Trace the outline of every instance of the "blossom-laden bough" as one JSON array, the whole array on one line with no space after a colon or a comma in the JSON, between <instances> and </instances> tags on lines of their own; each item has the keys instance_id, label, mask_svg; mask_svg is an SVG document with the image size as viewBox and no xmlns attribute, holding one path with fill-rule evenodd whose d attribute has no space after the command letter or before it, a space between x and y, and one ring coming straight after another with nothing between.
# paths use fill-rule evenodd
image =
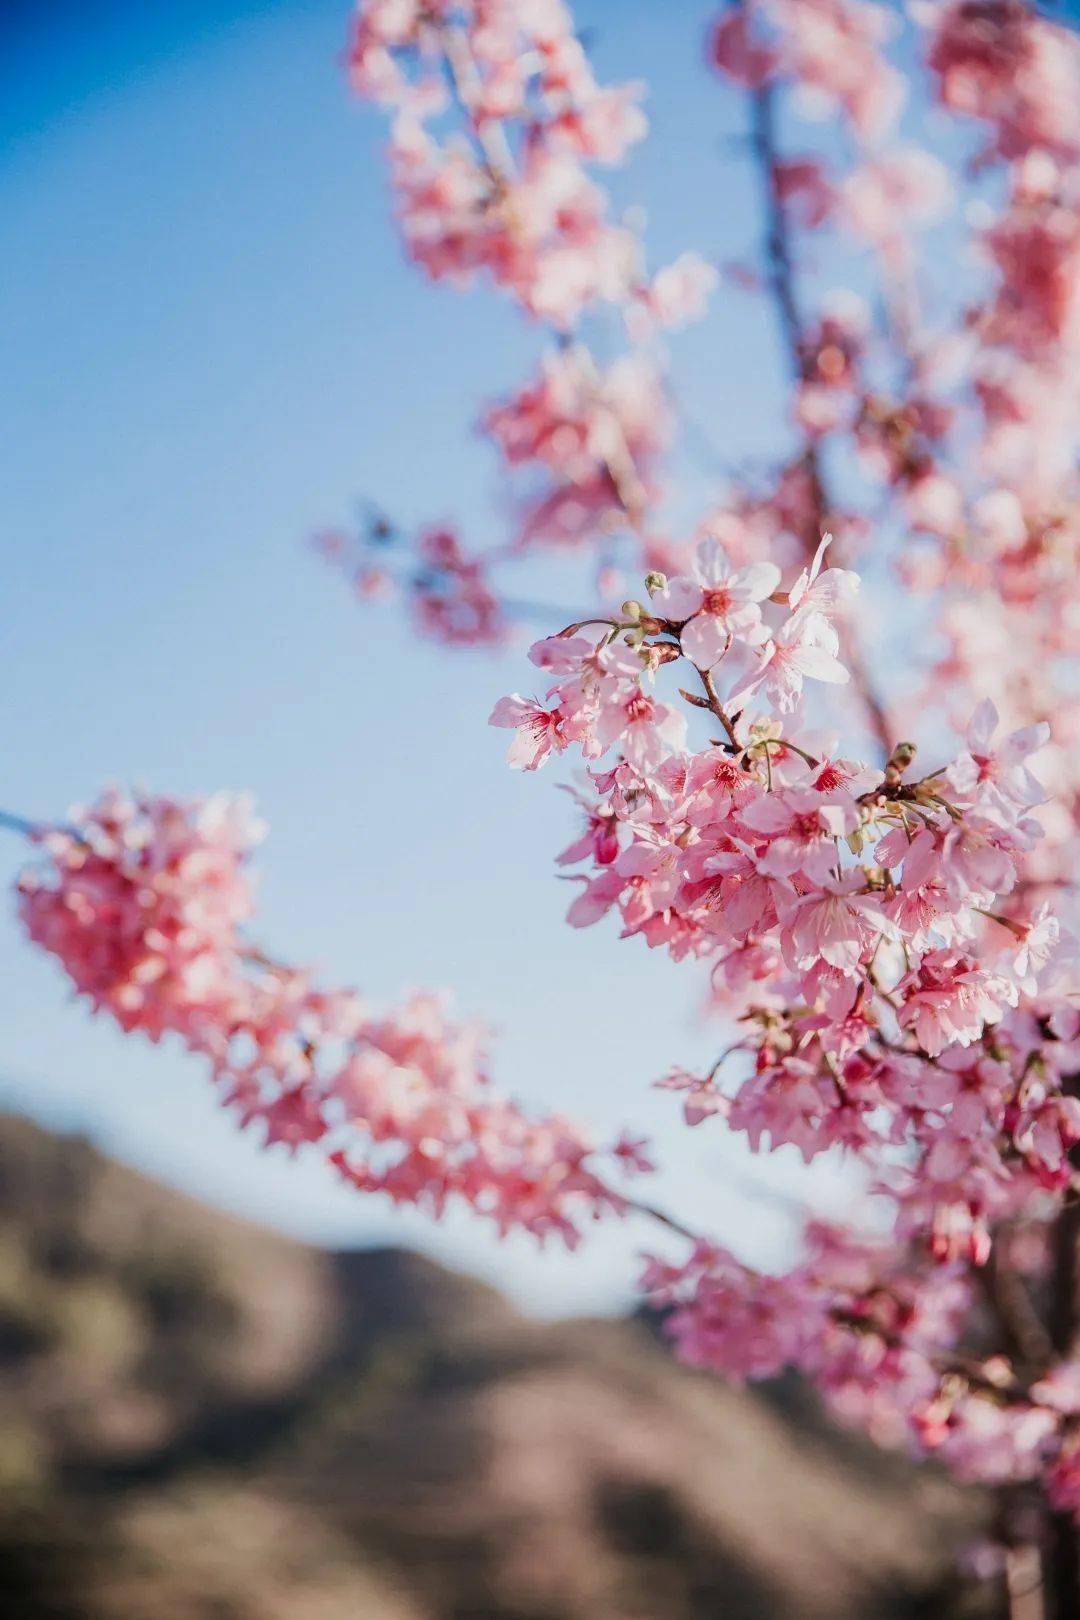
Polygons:
<instances>
[{"instance_id":1,"label":"blossom-laden bough","mask_svg":"<svg viewBox=\"0 0 1080 1620\"><path fill-rule=\"evenodd\" d=\"M759 1275L712 1241L699 1242L682 1265L654 1260L645 1279L687 1357L730 1376L761 1378L798 1365L846 1415L946 1457L966 1476L997 1480L1042 1476L1054 1502L1073 1501L1079 1440L1071 1363L1057 1364L1044 1332L1033 1362L969 1353L977 1323L975 1277L987 1266L995 1238L1042 1221L1080 1194L1071 1152L1080 1141L1080 981L1073 942L1021 875L1042 834L1035 814L1045 797L1027 761L1047 743L1045 725L999 738L992 704L979 706L959 756L929 773L917 774L915 745L899 741L884 768L847 754L832 736L807 731L797 712L805 680L846 683L835 624L859 584L850 571L822 567L825 547L787 590L769 564L735 569L716 540L703 541L687 576L649 576L647 593L610 622L574 626L533 646L532 662L559 678L536 699L515 695L496 704L491 723L515 729L509 763L529 771L570 749L587 762L586 832L560 860L587 868L568 920L584 927L616 912L623 936L709 966L714 996L741 1033L709 1074L674 1069L659 1084L681 1096L687 1124L722 1121L759 1151L792 1144L806 1160L835 1148L864 1163L891 1218L873 1239L810 1223L806 1258L786 1276ZM707 735L690 743L692 718Z\"/></svg>"},{"instance_id":2,"label":"blossom-laden bough","mask_svg":"<svg viewBox=\"0 0 1080 1620\"><path fill-rule=\"evenodd\" d=\"M1080 46L1071 31L1020 0L928 0L906 14L861 0L728 0L709 38L708 55L746 125L728 160L754 166L763 222L760 260L724 270L730 295L749 287L772 301L790 385L790 415L773 474L730 469L696 522L672 521L664 460L680 420L651 322L641 320L644 244L626 245L624 276L605 279L604 197L575 245L582 298L555 311L518 299L550 332L541 383L486 411L481 424L512 477L533 473L515 540L476 559L490 598L473 641L504 639L515 618L538 616L497 584L498 571L553 540L593 555L603 581L613 534L638 557L648 592L620 610L605 606L532 648L542 690L502 700L491 718L514 732L510 762L527 770L576 749L591 770L583 831L559 860L586 868L569 920L582 927L616 911L624 932L710 967L713 998L744 1033L713 1073L668 1075L691 1124L721 1118L758 1148L790 1142L807 1158L832 1147L872 1162L894 1222L855 1262L855 1236L808 1237L809 1259L791 1286L755 1276L709 1242L664 1283L693 1356L739 1374L798 1360L852 1410L866 1408L828 1367L823 1346L857 1343L860 1366L898 1359L917 1286L948 1295L919 1383L881 1387L873 1426L897 1419L966 1473L1010 1481L1041 1477L1058 1508L1077 1507L1074 1359L1080 1351L1077 1004L1070 943L1080 801L1077 600L1080 492ZM354 82L388 105L399 130L425 84L451 87L423 103L439 152L470 144L479 166L494 118L511 190L494 190L464 232L510 232L515 255L546 239L527 189L506 212L522 151L555 152L562 104L542 65L572 27L561 3L361 4ZM862 1279L822 1332L779 1331L777 1356L722 1332L741 1289L752 1332L768 1336L769 1299L790 1323L847 1268ZM656 379L656 405L643 413L602 385L608 369L589 355L590 316L603 305L621 312L628 345L621 364ZM851 611L851 564L865 561L876 579L909 592L907 645L867 652L877 614ZM1077 1537L1056 1532L1047 1550L1047 1599L1067 1614L1080 1599ZM654 279L677 291L670 324L703 313L707 280L693 258ZM803 689L831 697L830 729L857 720L849 747L805 731ZM457 577L396 566L413 605L457 594ZM644 133L632 94L599 91L589 76L578 90L620 110L624 136ZM905 735L944 755L950 724L961 740L956 758L925 774ZM687 747L689 711L712 717L708 747ZM580 143L577 158L595 167L630 145ZM516 89L496 110L479 90L489 77ZM822 286L822 262L872 294ZM416 258L408 195L396 184L406 244ZM720 1318L702 1338L691 1329L697 1308ZM844 567L822 567L825 532ZM352 557L363 570L374 558L363 537ZM944 1323L952 1322L952 1362L942 1363ZM695 672L673 691L668 664ZM707 1255L716 1256L723 1287L709 1285Z\"/></svg>"},{"instance_id":3,"label":"blossom-laden bough","mask_svg":"<svg viewBox=\"0 0 1080 1620\"><path fill-rule=\"evenodd\" d=\"M454 1022L441 996L417 993L390 1011L375 1011L352 990L322 989L305 971L273 960L245 932L254 909L249 857L263 831L245 798L225 795L194 802L110 790L61 826L20 826L42 855L19 879L19 911L29 939L59 960L79 994L129 1033L175 1038L208 1064L224 1105L271 1146L318 1151L354 1190L381 1194L439 1217L449 1202L462 1201L505 1233L513 1228L576 1245L584 1221L628 1210L628 1201L601 1178L650 1168L640 1145L625 1139L599 1152L575 1124L558 1116L532 1118L493 1087L487 1070L487 1032L479 1025Z\"/></svg>"}]
</instances>

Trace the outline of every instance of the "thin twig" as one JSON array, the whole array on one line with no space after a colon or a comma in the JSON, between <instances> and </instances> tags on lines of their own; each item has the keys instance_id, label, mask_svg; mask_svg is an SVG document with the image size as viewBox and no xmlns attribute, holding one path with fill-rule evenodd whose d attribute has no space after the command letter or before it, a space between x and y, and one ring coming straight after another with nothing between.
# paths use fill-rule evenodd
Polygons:
<instances>
[{"instance_id":1,"label":"thin twig","mask_svg":"<svg viewBox=\"0 0 1080 1620\"><path fill-rule=\"evenodd\" d=\"M5 811L0 810L0 827L16 833L24 837L33 837L38 829L34 824L24 818Z\"/></svg>"},{"instance_id":2,"label":"thin twig","mask_svg":"<svg viewBox=\"0 0 1080 1620\"><path fill-rule=\"evenodd\" d=\"M700 1236L675 1218L658 1207L646 1202L628 1198L619 1193L618 1198L629 1212L641 1215L653 1220L694 1244L698 1244L701 1240Z\"/></svg>"},{"instance_id":3,"label":"thin twig","mask_svg":"<svg viewBox=\"0 0 1080 1620\"><path fill-rule=\"evenodd\" d=\"M708 699L708 708L720 722L729 740L732 751L742 752L734 727L723 706L717 692L711 670L699 670L697 670Z\"/></svg>"},{"instance_id":4,"label":"thin twig","mask_svg":"<svg viewBox=\"0 0 1080 1620\"><path fill-rule=\"evenodd\" d=\"M468 36L463 29L451 26L442 28L443 51L450 87L492 186L492 201L497 203L506 197L517 177L515 156L500 121L477 118L475 110L483 95L483 84L472 53ZM591 353L581 345L574 344L574 357L593 393L594 403L603 410L610 444L599 453L631 528L637 528L647 504L647 493L617 414L608 407L598 393L599 376ZM565 334L557 333L558 337L566 341Z\"/></svg>"},{"instance_id":5,"label":"thin twig","mask_svg":"<svg viewBox=\"0 0 1080 1620\"><path fill-rule=\"evenodd\" d=\"M779 154L776 127L774 86L768 83L751 92L752 132L750 143L759 173L766 224L765 247L768 283L776 308L790 368L796 381L803 380L802 358L805 341L805 324L799 305L790 234L776 175ZM893 728L883 702L872 681L853 626L844 626L845 658L871 727L887 757L892 747ZM818 446L809 443L804 458L813 509L812 531L802 538L809 556L815 551L823 533L830 528L830 502Z\"/></svg>"}]
</instances>

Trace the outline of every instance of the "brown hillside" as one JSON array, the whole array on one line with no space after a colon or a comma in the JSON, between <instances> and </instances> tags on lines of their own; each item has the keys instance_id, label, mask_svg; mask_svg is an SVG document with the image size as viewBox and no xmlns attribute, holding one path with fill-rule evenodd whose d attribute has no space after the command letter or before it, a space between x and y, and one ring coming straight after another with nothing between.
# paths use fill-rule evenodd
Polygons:
<instances>
[{"instance_id":1,"label":"brown hillside","mask_svg":"<svg viewBox=\"0 0 1080 1620\"><path fill-rule=\"evenodd\" d=\"M954 1620L991 1611L957 1605L949 1572L958 1543L977 1526L979 1505L932 1475L835 1433L798 1389L742 1392L679 1368L641 1322L527 1322L488 1288L400 1250L327 1255L209 1210L105 1159L85 1143L0 1118L0 1489L0 1613L24 1620L814 1620Z\"/></svg>"}]
</instances>

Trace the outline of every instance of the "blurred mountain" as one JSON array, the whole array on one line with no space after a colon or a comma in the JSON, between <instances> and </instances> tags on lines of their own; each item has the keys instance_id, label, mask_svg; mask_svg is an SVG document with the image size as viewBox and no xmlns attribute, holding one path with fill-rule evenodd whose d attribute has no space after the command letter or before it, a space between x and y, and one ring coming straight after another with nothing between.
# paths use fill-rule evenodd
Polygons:
<instances>
[{"instance_id":1,"label":"blurred mountain","mask_svg":"<svg viewBox=\"0 0 1080 1620\"><path fill-rule=\"evenodd\" d=\"M981 1506L939 1478L834 1430L798 1385L743 1392L678 1367L644 1322L586 1321L543 1325L521 1318L489 1288L404 1251L321 1253L205 1208L108 1160L85 1143L0 1115L0 1613L22 1620L708 1620L954 1620L992 1612L957 1600L950 1572L958 1545L977 1530Z\"/></svg>"}]
</instances>

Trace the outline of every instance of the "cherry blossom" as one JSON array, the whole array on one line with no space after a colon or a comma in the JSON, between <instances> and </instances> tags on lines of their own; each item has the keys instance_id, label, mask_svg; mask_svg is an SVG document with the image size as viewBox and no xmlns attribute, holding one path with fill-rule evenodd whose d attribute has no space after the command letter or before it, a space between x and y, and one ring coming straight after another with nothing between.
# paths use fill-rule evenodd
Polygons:
<instances>
[{"instance_id":1,"label":"cherry blossom","mask_svg":"<svg viewBox=\"0 0 1080 1620\"><path fill-rule=\"evenodd\" d=\"M732 702L738 703L760 692L774 703L780 713L790 713L799 705L806 679L844 685L850 678L849 672L836 655L836 639L826 621L816 612L792 614L767 641L749 679Z\"/></svg>"},{"instance_id":2,"label":"cherry blossom","mask_svg":"<svg viewBox=\"0 0 1080 1620\"><path fill-rule=\"evenodd\" d=\"M451 1020L441 997L415 994L390 1012L374 1013L351 991L318 989L304 971L274 962L243 933L254 909L247 862L263 830L245 798L224 795L192 802L109 791L63 826L29 829L42 857L19 878L20 913L29 938L57 958L78 992L128 1032L141 1032L156 1041L171 1035L207 1062L223 1101L243 1125L260 1128L265 1145L317 1151L353 1188L417 1205L438 1217L450 1201L461 1200L505 1232L513 1228L575 1244L583 1217L625 1213L627 1201L600 1176L604 1161L620 1177L650 1169L644 1146L626 1137L601 1154L578 1125L559 1116L533 1118L494 1089L487 1074L487 1031Z\"/></svg>"},{"instance_id":3,"label":"cherry blossom","mask_svg":"<svg viewBox=\"0 0 1080 1620\"><path fill-rule=\"evenodd\" d=\"M735 569L719 540L709 537L700 542L690 574L673 578L654 594L652 609L669 620L684 621L680 638L683 652L701 669L710 669L726 654L735 638L752 644L764 638L759 604L768 598L779 584L780 572L773 564L762 562Z\"/></svg>"},{"instance_id":4,"label":"cherry blossom","mask_svg":"<svg viewBox=\"0 0 1080 1620\"><path fill-rule=\"evenodd\" d=\"M519 769L537 770L553 751L561 751L566 746L563 712L558 708L547 710L537 701L523 698L516 694L500 700L493 710L490 719L490 724L515 728L515 736L510 746L508 757L510 764Z\"/></svg>"}]
</instances>

